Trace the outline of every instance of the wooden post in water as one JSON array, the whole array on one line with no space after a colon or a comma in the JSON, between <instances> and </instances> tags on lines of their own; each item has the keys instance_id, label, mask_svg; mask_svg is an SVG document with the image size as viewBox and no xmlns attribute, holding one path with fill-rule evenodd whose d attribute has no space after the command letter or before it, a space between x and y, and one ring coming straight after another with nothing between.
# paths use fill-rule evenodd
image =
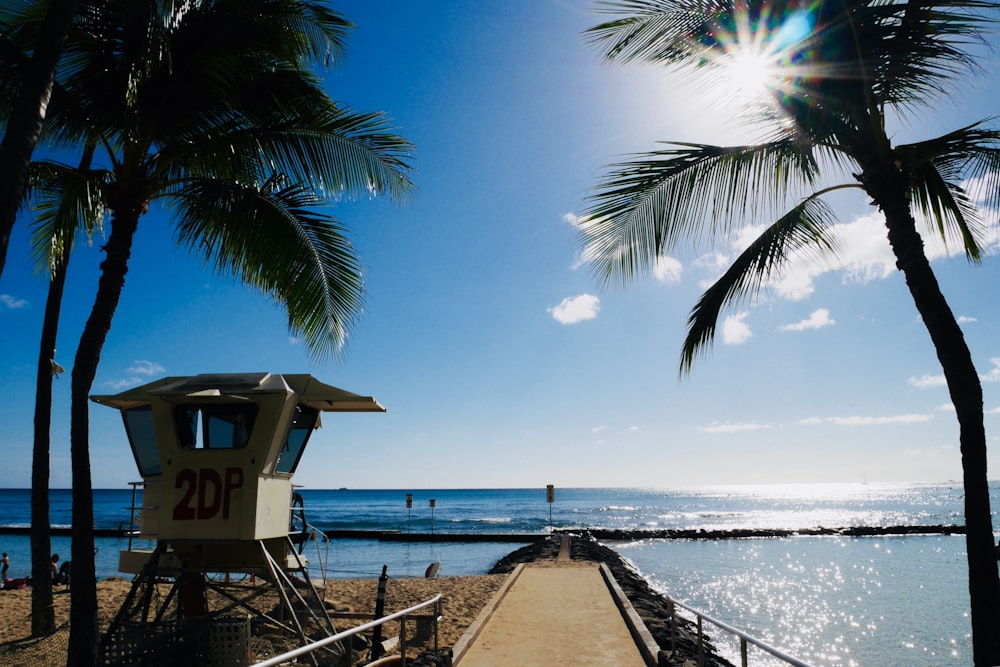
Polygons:
<instances>
[{"instance_id":1,"label":"wooden post in water","mask_svg":"<svg viewBox=\"0 0 1000 667\"><path fill-rule=\"evenodd\" d=\"M549 520L550 534L552 531L552 505L554 501L554 485L548 484L546 487L546 497L549 508Z\"/></svg>"}]
</instances>

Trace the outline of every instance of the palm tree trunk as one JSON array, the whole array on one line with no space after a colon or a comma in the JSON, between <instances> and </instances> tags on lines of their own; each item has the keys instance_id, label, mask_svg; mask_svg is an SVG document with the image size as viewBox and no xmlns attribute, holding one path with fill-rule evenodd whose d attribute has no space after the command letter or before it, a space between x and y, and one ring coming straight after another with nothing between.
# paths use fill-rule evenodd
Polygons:
<instances>
[{"instance_id":1,"label":"palm tree trunk","mask_svg":"<svg viewBox=\"0 0 1000 667\"><path fill-rule=\"evenodd\" d=\"M1000 664L1000 581L994 547L987 469L987 451L985 435L982 386L962 331L944 297L924 252L922 240L916 230L914 220L905 195L877 199L885 215L889 241L912 297L930 335L945 376L960 428L960 449L962 457L974 666L983 667Z\"/></svg>"},{"instance_id":2,"label":"palm tree trunk","mask_svg":"<svg viewBox=\"0 0 1000 667\"><path fill-rule=\"evenodd\" d=\"M55 623L50 572L51 532L49 494L51 407L53 375L50 362L54 355L63 293L70 255L67 251L58 261L49 286L44 316L39 354L35 405L31 492L31 521L30 534L32 573L31 614L31 636L42 636L52 634L55 630Z\"/></svg>"},{"instance_id":3,"label":"palm tree trunk","mask_svg":"<svg viewBox=\"0 0 1000 667\"><path fill-rule=\"evenodd\" d=\"M126 211L115 210L111 222L112 232L104 249L106 256L102 263L97 295L78 347L72 371L71 410L72 524L72 541L70 629L67 666L71 667L95 665L97 661L98 633L97 616L96 571L94 556L93 512L93 494L89 450L89 397L101 355L123 288L133 240L141 210L129 207Z\"/></svg>"},{"instance_id":4,"label":"palm tree trunk","mask_svg":"<svg viewBox=\"0 0 1000 667\"><path fill-rule=\"evenodd\" d=\"M0 275L3 272L10 236L22 198L30 161L41 130L52 88L56 69L74 15L78 5L78 0L51 0L34 52L14 104L0 148L0 182L4 183L0 200Z\"/></svg>"}]
</instances>

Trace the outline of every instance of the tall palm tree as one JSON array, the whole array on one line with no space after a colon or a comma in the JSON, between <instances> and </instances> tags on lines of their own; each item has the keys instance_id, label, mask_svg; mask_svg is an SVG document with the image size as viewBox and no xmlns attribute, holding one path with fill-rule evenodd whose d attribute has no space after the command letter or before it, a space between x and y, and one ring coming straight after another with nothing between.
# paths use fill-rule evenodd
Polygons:
<instances>
[{"instance_id":1,"label":"tall palm tree","mask_svg":"<svg viewBox=\"0 0 1000 667\"><path fill-rule=\"evenodd\" d=\"M53 378L61 371L54 358L63 296L73 240L79 227L90 237L103 217L100 198L86 191L90 184L83 180L72 182L55 182L42 170L36 168L27 195L34 203L36 215L33 243L35 256L50 277L39 347L36 382L31 483L31 524L30 529L32 585L31 602L31 636L45 636L55 631L52 582L50 574L51 534L49 492L51 411ZM91 141L85 148L80 170L88 168L96 146ZM76 208L82 203L89 206L85 209Z\"/></svg>"},{"instance_id":2,"label":"tall palm tree","mask_svg":"<svg viewBox=\"0 0 1000 667\"><path fill-rule=\"evenodd\" d=\"M411 145L393 133L382 115L353 112L333 102L307 67L312 63L340 60L349 23L322 3L299 0L208 0L175 4L167 0L83 0L59 69L60 96L50 104L47 129L56 142L74 145L95 136L101 149L90 170L49 161L40 168L64 181L90 184L64 194L94 192L110 216L96 298L76 352L71 373L71 462L73 477L72 601L69 664L94 664L97 644L92 488L90 476L88 398L126 276L134 237L141 217L153 206L175 217L178 242L223 273L231 273L285 305L291 329L302 336L317 358L339 351L360 309L363 287L359 263L340 223L321 208L337 197L387 195L399 201L412 191L407 160Z\"/></svg>"},{"instance_id":3,"label":"tall palm tree","mask_svg":"<svg viewBox=\"0 0 1000 667\"><path fill-rule=\"evenodd\" d=\"M975 63L968 47L980 40L1000 5L976 0L826 0L813 4L778 0L620 0L605 7L615 17L586 32L608 62L640 61L679 67L707 82L725 77L727 68L754 57L769 74L765 102L747 111L768 133L760 144L727 147L681 143L610 166L591 199L579 235L596 274L604 281L628 281L683 239L727 235L759 216L772 220L692 309L681 357L681 372L689 372L695 356L712 342L721 309L743 298L754 296L791 256L802 253L827 254L839 249L831 229L836 216L823 197L842 188L860 190L883 215L889 244L936 350L958 417L963 468L974 660L978 666L1000 664L1000 586L994 552L987 474L982 388L967 344L924 253L921 231L960 240L970 261L979 262L984 229L976 194L991 208L1000 201L1000 132L983 122L917 143L894 145L885 128L885 115L929 106Z\"/></svg>"},{"instance_id":4,"label":"tall palm tree","mask_svg":"<svg viewBox=\"0 0 1000 667\"><path fill-rule=\"evenodd\" d=\"M5 183L0 193L0 274L3 273L10 236L25 189L31 158L40 135L55 76L55 71L79 0L50 0L37 39L33 44L30 58L25 57L23 68L7 69L5 78L14 83L13 87L4 92L11 95L12 109L6 123L3 139L0 143L0 182ZM4 16L0 15L0 22L9 25ZM9 6L0 11L4 13L15 8ZM6 42L8 35L0 36L0 41Z\"/></svg>"}]
</instances>

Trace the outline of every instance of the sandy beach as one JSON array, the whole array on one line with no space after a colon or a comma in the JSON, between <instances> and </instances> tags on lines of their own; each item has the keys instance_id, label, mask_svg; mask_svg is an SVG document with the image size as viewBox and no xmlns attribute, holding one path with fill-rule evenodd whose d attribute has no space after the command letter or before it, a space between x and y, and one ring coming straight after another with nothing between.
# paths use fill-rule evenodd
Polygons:
<instances>
[{"instance_id":1,"label":"sandy beach","mask_svg":"<svg viewBox=\"0 0 1000 667\"><path fill-rule=\"evenodd\" d=\"M451 648L490 602L518 563L531 563L555 566L560 553L560 540L552 538L513 551L495 564L490 574L475 576L388 579L384 613L389 614L442 594L443 618L439 626L439 648ZM53 599L58 629L54 635L42 638L30 638L31 590L18 590L0 590L0 665L7 667L36 667L64 663L67 649L70 591L58 588ZM673 627L665 600L615 552L586 535L573 538L568 554L570 562L606 563L660 648L670 647ZM342 614L372 615L374 611L378 587L378 579L332 579L327 582L323 596L339 630L353 627L365 621L335 618ZM111 622L127 597L132 582L118 578L109 578L98 582L99 622L102 633ZM677 618L677 652L671 664L691 666L699 653L692 622ZM706 665L719 667L732 665L717 655L710 641L704 645ZM409 647L407 654L411 658L434 646L429 641ZM398 632L398 624L390 623L383 636L390 637Z\"/></svg>"},{"instance_id":2,"label":"sandy beach","mask_svg":"<svg viewBox=\"0 0 1000 667\"><path fill-rule=\"evenodd\" d=\"M458 577L389 579L386 589L386 614L406 608L438 594L442 595L444 617L439 627L439 643L442 648L452 646L504 582L506 574ZM54 608L58 632L50 637L30 638L31 590L27 588L19 590L0 590L0 663L6 667L25 667L64 663L68 638L70 594L65 588L57 589L54 595ZM330 611L340 613L373 614L378 584L377 579L334 579L327 582L325 597ZM110 578L98 582L99 621L102 633L122 605L132 583L126 579ZM346 628L364 622L339 620L335 627ZM384 632L386 637L398 631L398 624Z\"/></svg>"}]
</instances>

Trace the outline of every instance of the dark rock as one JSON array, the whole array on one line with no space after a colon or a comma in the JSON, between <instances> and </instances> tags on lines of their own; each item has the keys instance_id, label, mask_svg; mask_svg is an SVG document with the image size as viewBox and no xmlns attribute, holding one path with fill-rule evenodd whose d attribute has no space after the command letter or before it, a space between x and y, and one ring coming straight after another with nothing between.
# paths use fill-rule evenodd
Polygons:
<instances>
[{"instance_id":1,"label":"dark rock","mask_svg":"<svg viewBox=\"0 0 1000 667\"><path fill-rule=\"evenodd\" d=\"M451 667L453 655L452 649L448 648L439 650L429 650L425 651L415 658L407 661L408 667Z\"/></svg>"}]
</instances>

